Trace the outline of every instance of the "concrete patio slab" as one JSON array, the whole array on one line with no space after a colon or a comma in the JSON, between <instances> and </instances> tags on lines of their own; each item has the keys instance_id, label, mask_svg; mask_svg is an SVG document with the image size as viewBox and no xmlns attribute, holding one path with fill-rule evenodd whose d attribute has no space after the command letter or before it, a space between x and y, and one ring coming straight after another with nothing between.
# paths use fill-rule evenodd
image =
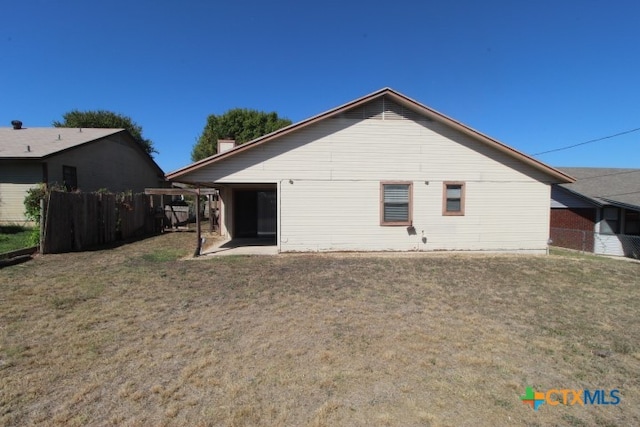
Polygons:
<instances>
[{"instance_id":1,"label":"concrete patio slab","mask_svg":"<svg viewBox=\"0 0 640 427\"><path fill-rule=\"evenodd\" d=\"M201 256L214 256L237 255L277 255L278 251L274 238L237 238L239 239L225 240L221 240L210 247L202 251Z\"/></svg>"}]
</instances>

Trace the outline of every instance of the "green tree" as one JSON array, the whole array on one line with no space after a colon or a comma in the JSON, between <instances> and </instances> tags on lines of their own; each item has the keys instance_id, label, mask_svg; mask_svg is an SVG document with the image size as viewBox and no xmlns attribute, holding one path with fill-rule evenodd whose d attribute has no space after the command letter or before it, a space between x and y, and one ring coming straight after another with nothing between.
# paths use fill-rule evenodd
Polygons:
<instances>
[{"instance_id":1,"label":"green tree","mask_svg":"<svg viewBox=\"0 0 640 427\"><path fill-rule=\"evenodd\" d=\"M103 110L92 110L85 111L73 110L63 114L63 121L54 121L52 126L59 127L88 128L122 128L128 130L138 144L149 154L157 153L151 140L144 138L142 134L142 127L133 121L130 117L109 111Z\"/></svg>"},{"instance_id":2,"label":"green tree","mask_svg":"<svg viewBox=\"0 0 640 427\"><path fill-rule=\"evenodd\" d=\"M206 124L202 133L193 147L191 157L193 161L197 161L213 155L217 153L217 139L234 139L238 145L247 142L291 124L290 120L278 117L277 113L273 112L268 113L256 110L235 108L230 110L219 116L213 114L208 116Z\"/></svg>"}]
</instances>

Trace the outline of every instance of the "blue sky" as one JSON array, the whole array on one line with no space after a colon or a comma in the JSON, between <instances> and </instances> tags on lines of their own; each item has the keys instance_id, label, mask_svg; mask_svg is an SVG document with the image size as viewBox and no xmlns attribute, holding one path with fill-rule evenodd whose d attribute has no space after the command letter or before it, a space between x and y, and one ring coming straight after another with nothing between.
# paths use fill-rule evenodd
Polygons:
<instances>
[{"instance_id":1,"label":"blue sky","mask_svg":"<svg viewBox=\"0 0 640 427\"><path fill-rule=\"evenodd\" d=\"M129 116L140 125L159 151L155 160L167 173L190 163L191 148L202 131L207 116L238 107L274 111L296 122L384 87L391 88L526 153L533 154L602 137L640 127L640 3L633 1L558 0L554 1L359 1L220 1L114 0L97 2L82 0L26 0L2 3L3 24L0 28L0 126L10 126L11 119L21 119L26 127L49 126L68 110L107 109ZM639 167L640 131L570 149L536 157L553 166Z\"/></svg>"}]
</instances>

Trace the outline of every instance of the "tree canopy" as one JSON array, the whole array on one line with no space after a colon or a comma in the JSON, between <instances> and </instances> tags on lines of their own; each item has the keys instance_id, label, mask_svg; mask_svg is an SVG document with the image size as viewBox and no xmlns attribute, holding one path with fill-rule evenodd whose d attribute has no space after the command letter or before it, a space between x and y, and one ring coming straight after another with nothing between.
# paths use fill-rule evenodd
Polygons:
<instances>
[{"instance_id":1,"label":"tree canopy","mask_svg":"<svg viewBox=\"0 0 640 427\"><path fill-rule=\"evenodd\" d=\"M63 114L63 121L54 121L52 126L59 127L90 128L123 128L128 130L138 144L149 154L157 153L151 140L144 138L142 134L142 127L133 121L130 117L109 111L103 110L85 111L73 110Z\"/></svg>"},{"instance_id":2,"label":"tree canopy","mask_svg":"<svg viewBox=\"0 0 640 427\"><path fill-rule=\"evenodd\" d=\"M217 139L234 139L238 145L247 142L291 124L290 120L278 117L277 113L273 112L268 113L256 110L236 108L230 110L219 116L213 114L208 116L206 124L202 133L192 150L191 156L193 161L197 161L213 155L217 153Z\"/></svg>"}]
</instances>

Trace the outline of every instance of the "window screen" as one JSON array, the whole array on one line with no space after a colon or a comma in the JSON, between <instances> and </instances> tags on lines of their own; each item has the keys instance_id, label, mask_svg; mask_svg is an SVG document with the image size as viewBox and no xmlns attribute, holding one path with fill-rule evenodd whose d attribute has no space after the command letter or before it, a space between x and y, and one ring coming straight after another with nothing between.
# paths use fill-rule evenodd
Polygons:
<instances>
[{"instance_id":1,"label":"window screen","mask_svg":"<svg viewBox=\"0 0 640 427\"><path fill-rule=\"evenodd\" d=\"M463 216L465 208L465 184L462 182L443 182L443 207L442 209L443 215L458 216Z\"/></svg>"},{"instance_id":2,"label":"window screen","mask_svg":"<svg viewBox=\"0 0 640 427\"><path fill-rule=\"evenodd\" d=\"M382 185L382 223L389 225L407 225L411 223L411 183L386 183Z\"/></svg>"}]
</instances>

